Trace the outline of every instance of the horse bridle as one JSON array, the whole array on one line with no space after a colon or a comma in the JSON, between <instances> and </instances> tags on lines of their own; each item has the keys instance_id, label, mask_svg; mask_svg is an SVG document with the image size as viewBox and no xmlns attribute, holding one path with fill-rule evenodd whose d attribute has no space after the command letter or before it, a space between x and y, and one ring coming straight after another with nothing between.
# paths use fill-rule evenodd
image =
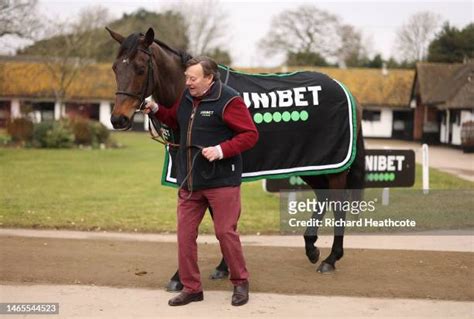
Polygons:
<instances>
[{"instance_id":1,"label":"horse bridle","mask_svg":"<svg viewBox=\"0 0 474 319\"><path fill-rule=\"evenodd\" d=\"M150 85L153 81L154 74L153 73L153 59L151 51L147 48L147 49L138 48L138 50L143 52L147 54L149 58L148 61L148 65L147 76L145 84L141 94L138 94L130 92L124 91L120 91L120 90L115 92L116 95L124 95L132 97L138 99L140 103L138 107L136 108L135 112L139 112L143 111L148 90Z\"/></svg>"},{"instance_id":2,"label":"horse bridle","mask_svg":"<svg viewBox=\"0 0 474 319\"><path fill-rule=\"evenodd\" d=\"M140 105L136 108L135 113L140 112L144 110L145 101L150 84L153 82L154 73L153 72L153 57L151 52L148 48L146 49L139 48L137 49L145 53L149 56L148 63L147 78L143 89L141 94L138 94L119 90L114 93L117 95L124 95L132 97L140 101ZM154 120L150 117L148 117L149 121L149 131L151 138L165 145L171 145L169 146L179 147L179 144L172 143L166 140L161 131L160 125L156 125Z\"/></svg>"},{"instance_id":3,"label":"horse bridle","mask_svg":"<svg viewBox=\"0 0 474 319\"><path fill-rule=\"evenodd\" d=\"M144 110L145 100L149 87L150 83L153 82L153 59L151 51L148 48L146 49L139 48L137 49L145 53L149 56L148 63L147 78L143 89L141 94L134 93L120 90L115 92L116 95L124 95L132 97L138 99L140 103L134 112L140 112ZM174 147L179 147L179 144L172 143L166 140L162 134L160 129L156 127L154 122L149 116L149 131L151 136L154 140L166 145ZM190 170L179 187L179 189L183 188L184 184L187 180L192 172L197 157L201 152L204 147L199 145L191 145L190 147L194 147L200 150L193 156L191 168ZM182 61L188 57L181 56L177 51L172 49L166 45L165 47L182 58ZM215 174L215 163L214 161L211 175ZM190 198L193 192L192 188L189 194L186 199L186 200ZM156 40L154 41L158 43L162 44ZM153 132L153 128L154 129L156 133ZM180 197L179 191L178 196Z\"/></svg>"}]
</instances>

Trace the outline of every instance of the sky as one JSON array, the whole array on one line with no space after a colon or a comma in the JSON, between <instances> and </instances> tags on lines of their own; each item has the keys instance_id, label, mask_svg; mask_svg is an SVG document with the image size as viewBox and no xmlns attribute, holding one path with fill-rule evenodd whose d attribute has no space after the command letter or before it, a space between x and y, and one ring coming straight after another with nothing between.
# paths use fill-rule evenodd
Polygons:
<instances>
[{"instance_id":1,"label":"sky","mask_svg":"<svg viewBox=\"0 0 474 319\"><path fill-rule=\"evenodd\" d=\"M221 7L228 15L227 40L223 47L230 51L234 66L248 67L265 66L276 66L282 64L283 56L266 56L258 47L258 43L267 33L270 27L272 17L286 10L295 8L303 4L312 4L340 17L344 23L352 25L361 32L370 45L370 52L374 54L379 53L386 59L392 56L397 57L397 51L394 44L397 31L408 19L412 15L421 11L430 11L441 16L440 23L447 21L452 25L461 28L472 22L474 18L474 8L473 1L451 1L447 0L441 1L377 0L365 1L353 0L293 1L239 0L219 0ZM100 1L100 5L109 9L112 15L116 18L121 17L123 13L130 13L140 8L144 8L148 10L159 11L169 6L174 1L152 1L108 0ZM99 4L96 0L69 1L47 0L40 0L40 11L51 17L72 17L82 8ZM143 32L147 30L136 30Z\"/></svg>"}]
</instances>

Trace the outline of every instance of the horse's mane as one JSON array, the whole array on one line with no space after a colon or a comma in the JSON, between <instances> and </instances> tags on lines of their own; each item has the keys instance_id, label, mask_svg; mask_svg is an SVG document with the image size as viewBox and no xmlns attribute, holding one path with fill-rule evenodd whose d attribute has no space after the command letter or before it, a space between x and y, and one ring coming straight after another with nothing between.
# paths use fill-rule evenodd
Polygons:
<instances>
[{"instance_id":1,"label":"horse's mane","mask_svg":"<svg viewBox=\"0 0 474 319\"><path fill-rule=\"evenodd\" d=\"M127 53L131 58L136 54L140 41L140 37L142 37L145 35L142 33L133 33L124 40L121 45L118 53L117 58ZM154 42L163 48L176 55L181 59L181 63L184 65L188 60L192 58L192 56L186 52L182 50L178 50L171 47L165 43L159 40L155 39L154 38Z\"/></svg>"}]
</instances>

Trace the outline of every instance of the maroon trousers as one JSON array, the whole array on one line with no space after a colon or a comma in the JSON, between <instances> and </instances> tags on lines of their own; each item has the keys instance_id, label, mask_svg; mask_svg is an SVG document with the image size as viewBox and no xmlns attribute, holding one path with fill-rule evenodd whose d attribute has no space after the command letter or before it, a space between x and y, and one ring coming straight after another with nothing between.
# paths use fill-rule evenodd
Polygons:
<instances>
[{"instance_id":1,"label":"maroon trousers","mask_svg":"<svg viewBox=\"0 0 474 319\"><path fill-rule=\"evenodd\" d=\"M235 285L239 285L247 281L249 275L247 271L237 228L237 223L240 216L241 207L240 198L240 186L228 187L216 188L193 191L190 198L188 200L189 193L186 189L181 189L178 198L177 218L178 224L177 232L178 234L178 252L179 274L185 292L194 293L202 291L198 262L197 247L198 228L204 216L206 209L210 206L212 210L215 233L220 245L221 251L228 266L230 271L230 280Z\"/></svg>"}]
</instances>

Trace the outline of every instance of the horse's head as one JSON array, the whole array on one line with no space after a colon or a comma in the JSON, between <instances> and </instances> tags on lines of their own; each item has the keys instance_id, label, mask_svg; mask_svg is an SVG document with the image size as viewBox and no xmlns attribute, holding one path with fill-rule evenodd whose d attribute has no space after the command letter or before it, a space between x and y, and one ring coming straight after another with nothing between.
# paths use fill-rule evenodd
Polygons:
<instances>
[{"instance_id":1,"label":"horse's head","mask_svg":"<svg viewBox=\"0 0 474 319\"><path fill-rule=\"evenodd\" d=\"M153 70L154 66L152 54L150 47L154 41L154 31L151 27L144 35L136 33L132 34L126 38L118 33L106 28L110 35L114 39L120 44L120 48L112 67L115 74L117 87L115 103L111 117L111 123L115 129L128 130L132 125L134 113L142 107L145 98L151 95L153 91L154 74Z\"/></svg>"}]
</instances>

